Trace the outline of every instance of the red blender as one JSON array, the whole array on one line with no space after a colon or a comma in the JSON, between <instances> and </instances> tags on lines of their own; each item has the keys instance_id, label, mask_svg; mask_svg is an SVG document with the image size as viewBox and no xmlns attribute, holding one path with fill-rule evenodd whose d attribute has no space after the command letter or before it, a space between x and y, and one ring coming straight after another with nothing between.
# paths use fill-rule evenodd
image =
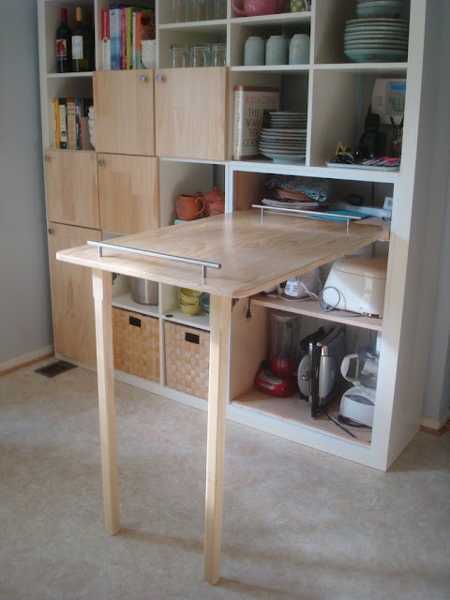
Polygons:
<instances>
[{"instance_id":1,"label":"red blender","mask_svg":"<svg viewBox=\"0 0 450 600\"><path fill-rule=\"evenodd\" d=\"M255 379L255 384L258 389L264 392L277 397L289 397L297 392L296 378L298 349L300 336L299 318L282 312L272 311L270 318L270 351L269 360L264 362Z\"/></svg>"}]
</instances>

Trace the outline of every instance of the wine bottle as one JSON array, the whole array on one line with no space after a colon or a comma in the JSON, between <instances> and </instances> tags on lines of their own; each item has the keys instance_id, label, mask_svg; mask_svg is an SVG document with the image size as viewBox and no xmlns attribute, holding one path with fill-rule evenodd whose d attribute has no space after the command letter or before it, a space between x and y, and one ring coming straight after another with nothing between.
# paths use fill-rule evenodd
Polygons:
<instances>
[{"instance_id":1,"label":"wine bottle","mask_svg":"<svg viewBox=\"0 0 450 600\"><path fill-rule=\"evenodd\" d=\"M84 24L82 18L82 11L81 7L76 7L76 24L72 36L72 70L76 72L89 71L93 69L93 35L90 27Z\"/></svg>"},{"instance_id":2,"label":"wine bottle","mask_svg":"<svg viewBox=\"0 0 450 600\"><path fill-rule=\"evenodd\" d=\"M63 73L71 71L71 31L68 25L68 12L67 8L61 8L61 20L56 32L56 68L58 73Z\"/></svg>"}]
</instances>

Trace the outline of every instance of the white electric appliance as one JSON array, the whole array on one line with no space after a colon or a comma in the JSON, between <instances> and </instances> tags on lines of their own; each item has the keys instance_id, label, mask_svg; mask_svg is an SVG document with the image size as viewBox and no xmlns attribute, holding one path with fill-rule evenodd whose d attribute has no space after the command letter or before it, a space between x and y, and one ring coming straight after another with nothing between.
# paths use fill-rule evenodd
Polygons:
<instances>
[{"instance_id":1,"label":"white electric appliance","mask_svg":"<svg viewBox=\"0 0 450 600\"><path fill-rule=\"evenodd\" d=\"M387 265L387 258L371 258L358 256L340 259L333 264L322 292L322 303L329 308L349 311L372 316L382 316L384 303Z\"/></svg>"},{"instance_id":2,"label":"white electric appliance","mask_svg":"<svg viewBox=\"0 0 450 600\"><path fill-rule=\"evenodd\" d=\"M341 399L339 413L340 421L351 425L364 426L372 428L373 424L376 396L376 388L378 369L378 359L377 355L367 352L357 354L353 354L345 356L341 364L341 376L353 385L345 392ZM354 376L349 375L351 370Z\"/></svg>"}]
</instances>

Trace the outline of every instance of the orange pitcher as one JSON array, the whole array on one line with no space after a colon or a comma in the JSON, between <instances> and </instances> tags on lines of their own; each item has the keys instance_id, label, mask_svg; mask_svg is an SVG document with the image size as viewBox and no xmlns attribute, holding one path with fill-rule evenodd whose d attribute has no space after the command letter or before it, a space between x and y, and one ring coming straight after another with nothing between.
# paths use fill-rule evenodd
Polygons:
<instances>
[{"instance_id":1,"label":"orange pitcher","mask_svg":"<svg viewBox=\"0 0 450 600\"><path fill-rule=\"evenodd\" d=\"M205 202L202 194L199 193L194 195L179 195L176 199L176 207L175 207L177 218L181 220L189 221L201 218L205 212Z\"/></svg>"}]
</instances>

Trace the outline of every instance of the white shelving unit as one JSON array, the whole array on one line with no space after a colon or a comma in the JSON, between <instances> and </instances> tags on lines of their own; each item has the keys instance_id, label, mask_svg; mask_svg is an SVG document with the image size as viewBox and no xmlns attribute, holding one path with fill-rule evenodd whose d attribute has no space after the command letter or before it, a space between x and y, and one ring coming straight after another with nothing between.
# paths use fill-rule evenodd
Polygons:
<instances>
[{"instance_id":1,"label":"white shelving unit","mask_svg":"<svg viewBox=\"0 0 450 600\"><path fill-rule=\"evenodd\" d=\"M126 292L113 298L113 306L117 308L121 308L129 311L134 312L148 316L155 317L159 317L159 309L158 305L147 305L135 302L132 297L131 292Z\"/></svg>"},{"instance_id":2,"label":"white shelving unit","mask_svg":"<svg viewBox=\"0 0 450 600\"><path fill-rule=\"evenodd\" d=\"M377 197L392 196L394 205L390 242L381 242L381 251L389 255L384 319L352 319L351 326L368 335L381 334L381 352L374 428L371 434L355 441L329 422L311 420L305 407L295 399L280 401L255 394L253 382L256 371L267 349L267 311L279 307L279 302L258 298L252 302L252 319L246 319L247 307L240 301L233 310L232 363L228 415L233 420L381 470L386 470L407 444L417 430L421 414L422 397L419 379L423 360L420 355L414 332L418 319L424 332L430 326L430 317L420 304L419 283L421 279L420 247L428 225L416 181L429 158L419 144L419 133L427 124L419 102L422 92L425 36L430 0L405 0L405 17L410 19L410 41L408 63L348 63L343 54L343 34L345 22L353 13L356 0L312 0L312 11L250 18L234 18L229 0L226 19L174 24L170 1L155 0L158 68L169 67L169 47L175 43L190 44L203 41L225 41L227 45L229 128L229 153L227 161L218 161L159 157L161 226L173 223L174 199L179 192L206 191L219 179L225 188L227 213L251 205L255 200L262 181L268 174L327 179L338 189L357 189ZM279 86L282 90L282 107L308 111L306 165L275 164L264 159L233 161L231 153L232 103L233 86L237 84ZM352 146L357 142L369 101L369 91L377 77L398 76L407 78L407 99L401 172L389 172L326 167L325 163L333 156L338 141ZM52 0L37 0L39 5L43 140L45 150L52 144L48 119L49 102L53 96L92 93L92 73L58 75L53 72L50 49L53 42L56 9L63 3ZM311 41L310 65L243 67L243 47L248 35L280 33L309 32ZM204 330L209 328L208 316L188 317L179 311L174 300L175 289L163 284L160 288L160 306L151 314L160 318L161 343L164 344L163 325L167 319ZM158 385L119 373L123 380L206 410L207 402L168 389L164 385L164 362L162 358L162 385ZM347 318L337 313L321 314L316 305L284 305L280 308L301 315L307 321L320 319L345 325ZM108 0L86 0L85 4L96 18L96 70L102 70L99 36L101 7L108 6ZM133 304L129 296L123 294L114 298L115 305L142 313L144 309ZM417 365L414 372L407 365Z\"/></svg>"}]
</instances>

